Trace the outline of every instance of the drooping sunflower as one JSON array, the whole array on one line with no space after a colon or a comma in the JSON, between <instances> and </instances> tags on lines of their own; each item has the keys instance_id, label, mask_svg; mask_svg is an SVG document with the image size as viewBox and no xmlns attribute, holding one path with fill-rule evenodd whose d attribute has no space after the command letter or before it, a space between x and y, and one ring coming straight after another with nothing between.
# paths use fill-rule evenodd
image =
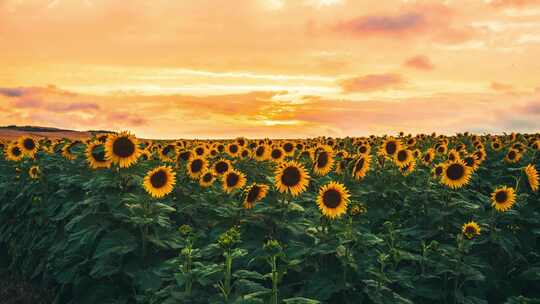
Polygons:
<instances>
[{"instance_id":1,"label":"drooping sunflower","mask_svg":"<svg viewBox=\"0 0 540 304\"><path fill-rule=\"evenodd\" d=\"M215 174L218 175L222 175L224 174L233 168L233 167L230 161L226 159L219 159L218 161L213 164L212 168Z\"/></svg>"},{"instance_id":2,"label":"drooping sunflower","mask_svg":"<svg viewBox=\"0 0 540 304\"><path fill-rule=\"evenodd\" d=\"M35 165L31 167L30 168L28 172L29 176L33 179L38 179L40 175L40 167L36 165Z\"/></svg>"},{"instance_id":3,"label":"drooping sunflower","mask_svg":"<svg viewBox=\"0 0 540 304\"><path fill-rule=\"evenodd\" d=\"M465 164L462 160L457 160L452 162L447 162L444 168L444 172L442 174L441 183L453 189L459 188L465 185L469 182L472 172L472 170L468 167Z\"/></svg>"},{"instance_id":4,"label":"drooping sunflower","mask_svg":"<svg viewBox=\"0 0 540 304\"><path fill-rule=\"evenodd\" d=\"M339 217L346 213L350 195L348 191L343 184L334 182L330 182L320 188L319 193L317 199L317 203L319 208L323 215L329 218L334 219Z\"/></svg>"},{"instance_id":5,"label":"drooping sunflower","mask_svg":"<svg viewBox=\"0 0 540 304\"><path fill-rule=\"evenodd\" d=\"M110 168L111 161L106 159L105 154L105 148L103 144L97 142L88 145L86 149L86 157L87 161L92 169L105 168Z\"/></svg>"},{"instance_id":6,"label":"drooping sunflower","mask_svg":"<svg viewBox=\"0 0 540 304\"><path fill-rule=\"evenodd\" d=\"M230 193L234 190L236 189L240 189L244 187L246 183L246 179L245 174L235 169L233 169L225 173L222 177L222 185L223 189L226 193Z\"/></svg>"},{"instance_id":7,"label":"drooping sunflower","mask_svg":"<svg viewBox=\"0 0 540 304\"><path fill-rule=\"evenodd\" d=\"M23 136L18 139L19 146L22 152L29 157L34 157L35 153L38 151L39 147L39 142L33 138L29 136Z\"/></svg>"},{"instance_id":8,"label":"drooping sunflower","mask_svg":"<svg viewBox=\"0 0 540 304\"><path fill-rule=\"evenodd\" d=\"M430 165L433 161L435 157L435 150L432 148L431 148L427 150L422 157L422 162L426 165Z\"/></svg>"},{"instance_id":9,"label":"drooping sunflower","mask_svg":"<svg viewBox=\"0 0 540 304\"><path fill-rule=\"evenodd\" d=\"M510 209L514 205L516 198L515 191L512 187L503 186L496 189L491 195L491 205L498 211L504 212Z\"/></svg>"},{"instance_id":10,"label":"drooping sunflower","mask_svg":"<svg viewBox=\"0 0 540 304\"><path fill-rule=\"evenodd\" d=\"M533 192L537 192L539 188L539 175L537 170L534 165L530 164L524 168L524 170L530 187Z\"/></svg>"},{"instance_id":11,"label":"drooping sunflower","mask_svg":"<svg viewBox=\"0 0 540 304\"><path fill-rule=\"evenodd\" d=\"M320 151L317 155L317 156L313 165L313 170L316 176L323 176L327 174L332 170L334 163L334 159L333 152L330 150L325 150L327 149Z\"/></svg>"},{"instance_id":12,"label":"drooping sunflower","mask_svg":"<svg viewBox=\"0 0 540 304\"><path fill-rule=\"evenodd\" d=\"M396 152L400 150L402 145L400 141L392 137L390 137L384 141L379 150L379 153L384 156L393 157Z\"/></svg>"},{"instance_id":13,"label":"drooping sunflower","mask_svg":"<svg viewBox=\"0 0 540 304\"><path fill-rule=\"evenodd\" d=\"M479 225L474 221L469 221L471 222L465 223L462 227L462 232L468 239L472 239L475 235L476 236L480 235L481 229Z\"/></svg>"},{"instance_id":14,"label":"drooping sunflower","mask_svg":"<svg viewBox=\"0 0 540 304\"><path fill-rule=\"evenodd\" d=\"M187 172L191 179L198 180L200 176L203 172L207 170L208 164L206 160L206 159L199 157L194 157L189 160L189 161L186 168Z\"/></svg>"},{"instance_id":15,"label":"drooping sunflower","mask_svg":"<svg viewBox=\"0 0 540 304\"><path fill-rule=\"evenodd\" d=\"M360 180L364 178L369 170L370 166L371 158L369 155L363 155L365 156L361 156L354 162L351 174L355 179Z\"/></svg>"},{"instance_id":16,"label":"drooping sunflower","mask_svg":"<svg viewBox=\"0 0 540 304\"><path fill-rule=\"evenodd\" d=\"M294 161L291 161L282 163L276 170L275 173L275 186L279 192L284 193L289 193L293 196L297 196L306 190L309 183L310 176L302 165Z\"/></svg>"},{"instance_id":17,"label":"drooping sunflower","mask_svg":"<svg viewBox=\"0 0 540 304\"><path fill-rule=\"evenodd\" d=\"M10 143L5 149L5 156L7 160L12 161L20 161L24 156L23 152L18 143Z\"/></svg>"},{"instance_id":18,"label":"drooping sunflower","mask_svg":"<svg viewBox=\"0 0 540 304\"><path fill-rule=\"evenodd\" d=\"M210 186L214 183L215 179L215 176L213 171L208 170L204 172L203 172L200 177L199 180L199 185L204 188L206 188Z\"/></svg>"},{"instance_id":19,"label":"drooping sunflower","mask_svg":"<svg viewBox=\"0 0 540 304\"><path fill-rule=\"evenodd\" d=\"M160 198L172 192L173 189L176 182L176 174L171 167L167 166L160 166L148 172L144 179L143 184L144 188L152 197L156 198Z\"/></svg>"},{"instance_id":20,"label":"drooping sunflower","mask_svg":"<svg viewBox=\"0 0 540 304\"><path fill-rule=\"evenodd\" d=\"M106 159L116 164L121 168L125 168L129 167L137 162L140 153L140 149L138 146L138 140L132 135L126 131L116 134L109 135L109 136L105 144L105 151Z\"/></svg>"},{"instance_id":21,"label":"drooping sunflower","mask_svg":"<svg viewBox=\"0 0 540 304\"><path fill-rule=\"evenodd\" d=\"M517 163L521 159L522 155L520 152L514 149L510 149L507 153L504 159L508 163Z\"/></svg>"},{"instance_id":22,"label":"drooping sunflower","mask_svg":"<svg viewBox=\"0 0 540 304\"><path fill-rule=\"evenodd\" d=\"M245 190L245 198L243 204L243 205L245 209L249 209L253 208L253 204L265 198L269 190L269 186L264 184L258 184L254 183Z\"/></svg>"},{"instance_id":23,"label":"drooping sunflower","mask_svg":"<svg viewBox=\"0 0 540 304\"><path fill-rule=\"evenodd\" d=\"M407 149L401 149L395 153L394 158L394 163L400 168L402 168L406 166L413 160L413 156L411 151Z\"/></svg>"}]
</instances>

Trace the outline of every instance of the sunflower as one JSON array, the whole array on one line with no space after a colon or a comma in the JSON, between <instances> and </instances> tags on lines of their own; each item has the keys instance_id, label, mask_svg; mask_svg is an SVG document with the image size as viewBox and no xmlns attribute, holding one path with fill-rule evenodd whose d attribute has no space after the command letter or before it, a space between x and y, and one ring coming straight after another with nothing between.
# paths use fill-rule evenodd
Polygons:
<instances>
[{"instance_id":1,"label":"sunflower","mask_svg":"<svg viewBox=\"0 0 540 304\"><path fill-rule=\"evenodd\" d=\"M246 179L245 175L241 172L235 169L233 169L225 173L222 177L222 185L223 189L226 193L230 193L234 190L236 189L240 189L244 187L246 183Z\"/></svg>"},{"instance_id":2,"label":"sunflower","mask_svg":"<svg viewBox=\"0 0 540 304\"><path fill-rule=\"evenodd\" d=\"M472 171L475 171L479 166L479 162L475 156L473 155L466 155L463 159L464 162L467 167L471 168Z\"/></svg>"},{"instance_id":3,"label":"sunflower","mask_svg":"<svg viewBox=\"0 0 540 304\"><path fill-rule=\"evenodd\" d=\"M226 159L219 159L218 161L213 164L212 168L215 174L218 175L222 175L224 174L233 168L233 167L230 161Z\"/></svg>"},{"instance_id":4,"label":"sunflower","mask_svg":"<svg viewBox=\"0 0 540 304\"><path fill-rule=\"evenodd\" d=\"M516 198L515 192L513 188L505 186L496 189L491 195L491 205L498 211L504 212L510 209L514 205Z\"/></svg>"},{"instance_id":5,"label":"sunflower","mask_svg":"<svg viewBox=\"0 0 540 304\"><path fill-rule=\"evenodd\" d=\"M349 202L349 198L350 194L343 184L334 182L330 182L320 188L319 193L317 197L317 203L319 208L323 215L329 218L334 219L339 217L346 213Z\"/></svg>"},{"instance_id":6,"label":"sunflower","mask_svg":"<svg viewBox=\"0 0 540 304\"><path fill-rule=\"evenodd\" d=\"M199 157L194 157L189 160L189 161L187 165L187 172L190 177L195 180L199 179L200 175L205 171L207 170L208 165L207 161L203 158Z\"/></svg>"},{"instance_id":7,"label":"sunflower","mask_svg":"<svg viewBox=\"0 0 540 304\"><path fill-rule=\"evenodd\" d=\"M175 156L176 152L176 146L172 144L168 144L160 150L159 156L162 161L167 162L172 162Z\"/></svg>"},{"instance_id":8,"label":"sunflower","mask_svg":"<svg viewBox=\"0 0 540 304\"><path fill-rule=\"evenodd\" d=\"M264 184L252 184L252 185L248 187L245 191L246 195L244 200L243 205L245 209L250 209L252 208L254 203L261 200L265 198L269 190L269 186Z\"/></svg>"},{"instance_id":9,"label":"sunflower","mask_svg":"<svg viewBox=\"0 0 540 304\"><path fill-rule=\"evenodd\" d=\"M74 141L74 142L66 144L62 147L61 151L61 155L68 160L74 160L76 157L76 155L70 150L80 143L78 141Z\"/></svg>"},{"instance_id":10,"label":"sunflower","mask_svg":"<svg viewBox=\"0 0 540 304\"><path fill-rule=\"evenodd\" d=\"M39 143L33 138L29 136L22 136L18 141L20 149L21 149L22 153L30 157L33 157L38 150L39 148Z\"/></svg>"},{"instance_id":11,"label":"sunflower","mask_svg":"<svg viewBox=\"0 0 540 304\"><path fill-rule=\"evenodd\" d=\"M433 177L437 178L441 177L445 169L445 164L443 163L439 164L438 164L432 169L432 173Z\"/></svg>"},{"instance_id":12,"label":"sunflower","mask_svg":"<svg viewBox=\"0 0 540 304\"><path fill-rule=\"evenodd\" d=\"M435 149L431 148L429 149L428 149L422 157L422 162L426 165L428 165L432 163L435 157Z\"/></svg>"},{"instance_id":13,"label":"sunflower","mask_svg":"<svg viewBox=\"0 0 540 304\"><path fill-rule=\"evenodd\" d=\"M498 151L502 149L503 147L502 143L500 141L496 140L495 140L491 142L491 147L494 151Z\"/></svg>"},{"instance_id":14,"label":"sunflower","mask_svg":"<svg viewBox=\"0 0 540 304\"><path fill-rule=\"evenodd\" d=\"M449 161L453 161L457 160L461 158L459 152L455 149L450 149L447 154L447 158Z\"/></svg>"},{"instance_id":15,"label":"sunflower","mask_svg":"<svg viewBox=\"0 0 540 304\"><path fill-rule=\"evenodd\" d=\"M208 152L207 148L203 145L200 145L193 149L194 154L199 157L205 157Z\"/></svg>"},{"instance_id":16,"label":"sunflower","mask_svg":"<svg viewBox=\"0 0 540 304\"><path fill-rule=\"evenodd\" d=\"M142 150L140 155L139 158L144 161L151 160L152 158L152 152L150 150L146 149Z\"/></svg>"},{"instance_id":17,"label":"sunflower","mask_svg":"<svg viewBox=\"0 0 540 304\"><path fill-rule=\"evenodd\" d=\"M394 156L394 161L396 165L400 168L402 168L408 165L413 159L413 157L411 151L407 149L400 149Z\"/></svg>"},{"instance_id":18,"label":"sunflower","mask_svg":"<svg viewBox=\"0 0 540 304\"><path fill-rule=\"evenodd\" d=\"M289 193L293 196L297 196L306 190L309 183L310 176L302 165L294 161L291 161L282 163L276 170L275 173L275 185L278 191L282 193Z\"/></svg>"},{"instance_id":19,"label":"sunflower","mask_svg":"<svg viewBox=\"0 0 540 304\"><path fill-rule=\"evenodd\" d=\"M357 151L359 154L366 155L370 154L371 150L371 146L369 144L365 143L361 145L357 148Z\"/></svg>"},{"instance_id":20,"label":"sunflower","mask_svg":"<svg viewBox=\"0 0 540 304\"><path fill-rule=\"evenodd\" d=\"M522 154L518 151L514 149L510 149L507 153L504 159L508 163L518 163L521 158Z\"/></svg>"},{"instance_id":21,"label":"sunflower","mask_svg":"<svg viewBox=\"0 0 540 304\"><path fill-rule=\"evenodd\" d=\"M210 186L214 183L215 179L215 176L213 172L209 170L208 170L204 172L203 172L200 177L199 180L199 185L204 188L206 188Z\"/></svg>"},{"instance_id":22,"label":"sunflower","mask_svg":"<svg viewBox=\"0 0 540 304\"><path fill-rule=\"evenodd\" d=\"M30 168L28 172L29 176L33 179L38 179L40 174L40 170L39 166L35 165L31 167Z\"/></svg>"},{"instance_id":23,"label":"sunflower","mask_svg":"<svg viewBox=\"0 0 540 304\"><path fill-rule=\"evenodd\" d=\"M282 148L286 155L287 156L292 156L294 154L295 150L295 145L291 142L287 141L282 144Z\"/></svg>"},{"instance_id":24,"label":"sunflower","mask_svg":"<svg viewBox=\"0 0 540 304\"><path fill-rule=\"evenodd\" d=\"M253 154L254 158L258 161L264 161L268 159L269 155L269 149L267 145L266 144L262 144L262 145L257 146Z\"/></svg>"},{"instance_id":25,"label":"sunflower","mask_svg":"<svg viewBox=\"0 0 540 304\"><path fill-rule=\"evenodd\" d=\"M132 135L125 131L118 134L113 134L109 136L105 144L105 151L106 159L116 164L121 168L125 168L129 167L137 162L140 152L138 145L138 140Z\"/></svg>"},{"instance_id":26,"label":"sunflower","mask_svg":"<svg viewBox=\"0 0 540 304\"><path fill-rule=\"evenodd\" d=\"M534 165L530 164L524 168L524 170L529 184L533 192L537 192L539 188L539 175Z\"/></svg>"},{"instance_id":27,"label":"sunflower","mask_svg":"<svg viewBox=\"0 0 540 304\"><path fill-rule=\"evenodd\" d=\"M440 144L436 146L436 152L443 155L447 153L448 149L448 147L444 144Z\"/></svg>"},{"instance_id":28,"label":"sunflower","mask_svg":"<svg viewBox=\"0 0 540 304\"><path fill-rule=\"evenodd\" d=\"M393 157L395 153L401 149L401 142L392 137L390 137L384 141L379 150L379 154L386 156Z\"/></svg>"},{"instance_id":29,"label":"sunflower","mask_svg":"<svg viewBox=\"0 0 540 304\"><path fill-rule=\"evenodd\" d=\"M538 140L534 141L531 145L531 148L537 151L540 151L540 140Z\"/></svg>"},{"instance_id":30,"label":"sunflower","mask_svg":"<svg viewBox=\"0 0 540 304\"><path fill-rule=\"evenodd\" d=\"M23 152L18 143L11 143L6 147L5 152L5 156L7 160L12 161L20 161L24 156Z\"/></svg>"},{"instance_id":31,"label":"sunflower","mask_svg":"<svg viewBox=\"0 0 540 304\"><path fill-rule=\"evenodd\" d=\"M323 176L329 173L332 169L334 162L333 152L330 150L326 150L326 149L319 152L314 163L313 168L314 173L319 176Z\"/></svg>"},{"instance_id":32,"label":"sunflower","mask_svg":"<svg viewBox=\"0 0 540 304\"><path fill-rule=\"evenodd\" d=\"M111 161L107 160L105 156L105 148L103 144L98 142L94 143L88 145L86 151L86 158L89 165L92 169L103 168L110 168Z\"/></svg>"},{"instance_id":33,"label":"sunflower","mask_svg":"<svg viewBox=\"0 0 540 304\"><path fill-rule=\"evenodd\" d=\"M177 158L177 162L180 161L186 161L186 162L190 160L194 155L194 153L190 150L184 150L180 152L179 151Z\"/></svg>"},{"instance_id":34,"label":"sunflower","mask_svg":"<svg viewBox=\"0 0 540 304\"><path fill-rule=\"evenodd\" d=\"M405 176L407 176L412 173L415 169L416 165L416 160L414 159L412 159L408 164L400 168L401 173Z\"/></svg>"},{"instance_id":35,"label":"sunflower","mask_svg":"<svg viewBox=\"0 0 540 304\"><path fill-rule=\"evenodd\" d=\"M475 236L480 235L481 229L479 225L475 222L473 221L469 221L471 222L465 223L462 227L462 232L466 237L470 239L474 237Z\"/></svg>"},{"instance_id":36,"label":"sunflower","mask_svg":"<svg viewBox=\"0 0 540 304\"><path fill-rule=\"evenodd\" d=\"M238 144L236 143L231 143L227 145L226 149L226 153L230 155L231 157L235 157L239 154L240 150L240 148Z\"/></svg>"},{"instance_id":37,"label":"sunflower","mask_svg":"<svg viewBox=\"0 0 540 304\"><path fill-rule=\"evenodd\" d=\"M369 170L370 166L371 158L368 154L364 156L360 156L354 163L351 174L355 179L360 180L364 178Z\"/></svg>"},{"instance_id":38,"label":"sunflower","mask_svg":"<svg viewBox=\"0 0 540 304\"><path fill-rule=\"evenodd\" d=\"M455 161L451 161L446 164L444 168L444 171L442 175L441 182L452 189L456 189L461 187L465 185L469 182L471 176L472 170L468 167L465 164L462 160L457 160Z\"/></svg>"},{"instance_id":39,"label":"sunflower","mask_svg":"<svg viewBox=\"0 0 540 304\"><path fill-rule=\"evenodd\" d=\"M271 150L270 155L270 157L273 161L278 162L279 162L284 159L285 155L285 154L284 150L280 147L275 147Z\"/></svg>"},{"instance_id":40,"label":"sunflower","mask_svg":"<svg viewBox=\"0 0 540 304\"><path fill-rule=\"evenodd\" d=\"M173 189L176 182L176 173L168 166L160 166L148 172L144 179L143 184L144 188L152 197L156 198L160 198L172 192Z\"/></svg>"}]
</instances>

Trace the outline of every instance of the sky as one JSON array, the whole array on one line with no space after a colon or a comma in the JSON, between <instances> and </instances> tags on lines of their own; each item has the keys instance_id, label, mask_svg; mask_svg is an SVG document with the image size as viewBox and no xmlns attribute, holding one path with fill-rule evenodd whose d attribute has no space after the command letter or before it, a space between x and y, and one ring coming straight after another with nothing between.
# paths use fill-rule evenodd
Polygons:
<instances>
[{"instance_id":1,"label":"sky","mask_svg":"<svg viewBox=\"0 0 540 304\"><path fill-rule=\"evenodd\" d=\"M144 138L233 138L239 136L285 138L328 136L336 137L407 133L453 133L467 131L479 133L539 132L540 126L540 0L449 0L445 1L383 0L175 0L0 0L0 125L35 125L81 130L95 129L128 130Z\"/></svg>"}]
</instances>

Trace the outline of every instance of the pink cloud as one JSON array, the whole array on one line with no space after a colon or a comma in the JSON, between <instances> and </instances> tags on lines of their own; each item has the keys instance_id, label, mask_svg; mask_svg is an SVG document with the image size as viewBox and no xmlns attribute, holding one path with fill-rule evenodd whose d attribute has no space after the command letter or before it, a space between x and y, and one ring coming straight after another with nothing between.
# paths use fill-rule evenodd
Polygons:
<instances>
[{"instance_id":1,"label":"pink cloud","mask_svg":"<svg viewBox=\"0 0 540 304\"><path fill-rule=\"evenodd\" d=\"M493 0L489 3L493 6L498 7L520 7L529 6L540 5L540 0Z\"/></svg>"},{"instance_id":2,"label":"pink cloud","mask_svg":"<svg viewBox=\"0 0 540 304\"><path fill-rule=\"evenodd\" d=\"M430 70L434 69L434 65L428 57L423 55L419 55L411 58L404 62L404 66L415 69L422 70Z\"/></svg>"},{"instance_id":3,"label":"pink cloud","mask_svg":"<svg viewBox=\"0 0 540 304\"><path fill-rule=\"evenodd\" d=\"M339 81L338 84L340 85L344 92L368 92L391 89L398 87L404 84L405 82L401 75L397 74L390 73L386 74L373 74L346 79Z\"/></svg>"}]
</instances>

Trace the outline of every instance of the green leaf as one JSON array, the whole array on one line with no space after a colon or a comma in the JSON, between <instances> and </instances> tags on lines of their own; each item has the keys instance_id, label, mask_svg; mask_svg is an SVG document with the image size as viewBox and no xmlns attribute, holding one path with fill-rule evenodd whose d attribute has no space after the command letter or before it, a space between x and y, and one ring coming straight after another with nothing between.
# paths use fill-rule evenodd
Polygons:
<instances>
[{"instance_id":1,"label":"green leaf","mask_svg":"<svg viewBox=\"0 0 540 304\"><path fill-rule=\"evenodd\" d=\"M320 304L321 302L317 300L301 297L296 297L292 298L284 299L283 302L287 304Z\"/></svg>"},{"instance_id":2,"label":"green leaf","mask_svg":"<svg viewBox=\"0 0 540 304\"><path fill-rule=\"evenodd\" d=\"M103 238L100 241L95 251L94 258L100 258L104 256L111 255L124 255L136 249L137 245L136 241L133 235L126 230L122 229L118 229L109 233Z\"/></svg>"}]
</instances>

